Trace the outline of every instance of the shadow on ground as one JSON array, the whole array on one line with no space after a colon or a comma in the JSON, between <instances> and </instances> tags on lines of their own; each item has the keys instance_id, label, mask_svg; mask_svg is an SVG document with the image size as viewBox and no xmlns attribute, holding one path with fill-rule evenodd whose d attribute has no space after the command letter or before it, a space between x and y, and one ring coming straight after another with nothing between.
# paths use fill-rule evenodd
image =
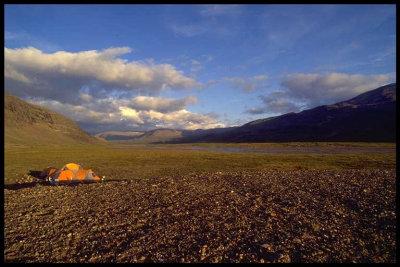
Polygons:
<instances>
[{"instance_id":1,"label":"shadow on ground","mask_svg":"<svg viewBox=\"0 0 400 267\"><path fill-rule=\"evenodd\" d=\"M38 185L43 186L56 186L54 185L53 185L48 181L44 178L40 176L40 175L42 171L30 170L28 174L33 177L39 179L40 179L40 181L36 181L25 183L6 184L4 185L4 189L11 190L17 190L26 188L30 188L34 187ZM98 182L88 181L84 181L80 182L67 184L61 184L58 186L76 186L80 184L95 184ZM103 183L110 182L121 182L123 181L128 182L131 180L127 179L108 179L104 181L103 182Z\"/></svg>"},{"instance_id":2,"label":"shadow on ground","mask_svg":"<svg viewBox=\"0 0 400 267\"><path fill-rule=\"evenodd\" d=\"M66 184L54 185L47 181L40 181L38 182L20 183L12 184L8 184L4 185L4 189L11 190L17 190L27 188L31 188L39 185L42 186L50 186L54 187L61 186L68 186L72 187L73 186L77 186L80 184L93 184L97 182L83 182Z\"/></svg>"},{"instance_id":3,"label":"shadow on ground","mask_svg":"<svg viewBox=\"0 0 400 267\"><path fill-rule=\"evenodd\" d=\"M33 182L17 184L6 184L4 185L4 189L11 190L17 190L25 188L30 188L34 187L38 185L45 186L52 186L49 182L43 181L39 181L41 182Z\"/></svg>"},{"instance_id":4,"label":"shadow on ground","mask_svg":"<svg viewBox=\"0 0 400 267\"><path fill-rule=\"evenodd\" d=\"M4 189L13 190L17 190L26 188L30 188L34 187L38 185L43 186L53 186L49 183L51 182L46 181L45 178L41 177L40 175L42 171L32 170L30 170L28 174L29 175L37 179L40 179L40 181L35 181L24 183L6 184L4 185Z\"/></svg>"},{"instance_id":5,"label":"shadow on ground","mask_svg":"<svg viewBox=\"0 0 400 267\"><path fill-rule=\"evenodd\" d=\"M30 170L28 174L33 177L35 177L35 178L44 180L44 178L39 175L43 172L39 171L36 171Z\"/></svg>"},{"instance_id":6,"label":"shadow on ground","mask_svg":"<svg viewBox=\"0 0 400 267\"><path fill-rule=\"evenodd\" d=\"M40 175L42 171L30 170L29 173L30 176L40 179L44 180L44 178L40 176Z\"/></svg>"},{"instance_id":7,"label":"shadow on ground","mask_svg":"<svg viewBox=\"0 0 400 267\"><path fill-rule=\"evenodd\" d=\"M51 186L51 184L42 177L40 176L41 172L41 171L34 170L30 170L28 174L33 177L41 180L39 181L35 181L24 183L6 184L4 185L4 189L13 190L17 190L25 188L30 188L34 187L38 185L45 186Z\"/></svg>"}]
</instances>

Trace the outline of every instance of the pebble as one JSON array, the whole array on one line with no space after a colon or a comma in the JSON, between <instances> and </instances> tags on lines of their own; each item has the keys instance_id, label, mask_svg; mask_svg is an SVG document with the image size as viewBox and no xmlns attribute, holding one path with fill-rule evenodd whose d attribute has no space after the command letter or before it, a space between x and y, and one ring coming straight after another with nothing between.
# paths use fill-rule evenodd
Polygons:
<instances>
[{"instance_id":1,"label":"pebble","mask_svg":"<svg viewBox=\"0 0 400 267\"><path fill-rule=\"evenodd\" d=\"M301 260L305 262L316 262L329 260L328 254L333 255L338 262L355 260L396 262L396 230L395 226L396 174L394 169L386 174L377 170L302 170L298 171L257 171L225 172L221 176L211 173L159 178L137 179L128 185L121 183L114 183L68 187L56 187L51 195L47 186L4 191L5 260L34 258L37 253L44 262L106 262L119 261L130 262L151 260L157 262L197 262L201 259L205 262L293 262L298 259L289 256L300 245L303 252ZM349 210L343 200L353 199L362 207L367 207L372 217L362 216L363 211ZM382 235L378 230L371 234L371 229L376 229L376 220L382 212L381 220L394 223L386 228ZM43 212L47 210L59 211L47 216L34 216L28 221L24 215ZM358 194L364 189L370 190L368 197L363 198ZM206 244L193 249L195 243ZM336 172L340 176L329 181ZM151 259L142 255L152 253ZM157 190L152 190L153 185L159 185Z\"/></svg>"}]
</instances>

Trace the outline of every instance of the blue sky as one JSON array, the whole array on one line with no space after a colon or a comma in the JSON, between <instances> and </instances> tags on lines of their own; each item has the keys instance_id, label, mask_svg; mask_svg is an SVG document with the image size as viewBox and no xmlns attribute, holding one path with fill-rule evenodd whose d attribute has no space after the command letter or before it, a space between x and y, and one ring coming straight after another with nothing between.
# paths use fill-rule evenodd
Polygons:
<instances>
[{"instance_id":1,"label":"blue sky","mask_svg":"<svg viewBox=\"0 0 400 267\"><path fill-rule=\"evenodd\" d=\"M222 127L240 125L252 120L294 112L324 104L330 104L353 97L361 93L395 81L396 37L395 20L395 5L5 5L5 90L32 103L41 105L70 117L90 133L109 130L133 131L160 128L175 128L188 129Z\"/></svg>"}]
</instances>

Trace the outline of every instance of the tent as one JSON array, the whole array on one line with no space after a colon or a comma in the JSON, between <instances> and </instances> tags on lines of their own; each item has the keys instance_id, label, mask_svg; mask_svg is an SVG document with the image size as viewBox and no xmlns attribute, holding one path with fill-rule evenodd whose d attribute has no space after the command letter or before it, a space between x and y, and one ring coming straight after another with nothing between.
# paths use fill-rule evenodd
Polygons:
<instances>
[{"instance_id":1,"label":"tent","mask_svg":"<svg viewBox=\"0 0 400 267\"><path fill-rule=\"evenodd\" d=\"M59 169L52 167L46 167L39 175L40 178L45 179L46 179L57 171Z\"/></svg>"},{"instance_id":2,"label":"tent","mask_svg":"<svg viewBox=\"0 0 400 267\"><path fill-rule=\"evenodd\" d=\"M52 185L66 184L77 183L82 183L101 182L104 180L100 178L90 169L83 169L80 165L73 163L68 163L58 170L53 167L48 167L44 169L41 175L45 175L45 178L49 180Z\"/></svg>"}]
</instances>

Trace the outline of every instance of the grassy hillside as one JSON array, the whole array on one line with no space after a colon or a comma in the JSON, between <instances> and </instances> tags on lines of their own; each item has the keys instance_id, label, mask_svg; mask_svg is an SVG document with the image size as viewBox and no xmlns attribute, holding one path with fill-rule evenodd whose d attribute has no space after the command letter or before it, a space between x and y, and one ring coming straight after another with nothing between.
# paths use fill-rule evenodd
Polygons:
<instances>
[{"instance_id":1,"label":"grassy hillside","mask_svg":"<svg viewBox=\"0 0 400 267\"><path fill-rule=\"evenodd\" d=\"M64 116L39 106L30 104L14 96L4 93L4 110L5 142L5 146L30 146L50 144L54 145L77 144L93 144L101 142L98 138L93 137L79 128L75 122Z\"/></svg>"}]
</instances>

